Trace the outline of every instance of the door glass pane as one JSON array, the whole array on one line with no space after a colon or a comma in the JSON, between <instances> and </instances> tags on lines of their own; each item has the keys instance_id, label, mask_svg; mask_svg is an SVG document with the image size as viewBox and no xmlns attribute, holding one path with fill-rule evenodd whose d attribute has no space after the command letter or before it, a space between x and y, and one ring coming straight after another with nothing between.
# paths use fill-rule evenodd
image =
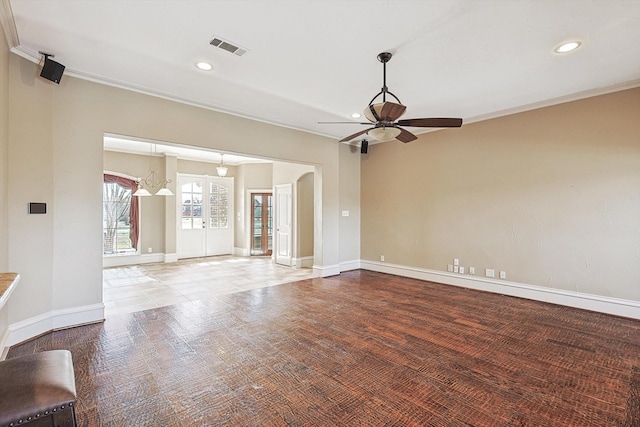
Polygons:
<instances>
[{"instance_id":1,"label":"door glass pane","mask_svg":"<svg viewBox=\"0 0 640 427\"><path fill-rule=\"evenodd\" d=\"M187 229L202 228L202 182L193 182L191 183L186 183L181 186L182 211L181 226L182 229Z\"/></svg>"},{"instance_id":2,"label":"door glass pane","mask_svg":"<svg viewBox=\"0 0 640 427\"><path fill-rule=\"evenodd\" d=\"M273 229L273 199L272 195L267 195L267 228L268 232L267 247L268 252L273 250L273 239L272 235Z\"/></svg>"},{"instance_id":3,"label":"door glass pane","mask_svg":"<svg viewBox=\"0 0 640 427\"><path fill-rule=\"evenodd\" d=\"M215 229L225 229L229 227L229 217L228 219L229 211L229 190L225 184L210 183L210 195L209 199L210 207L210 212L209 227Z\"/></svg>"}]
</instances>

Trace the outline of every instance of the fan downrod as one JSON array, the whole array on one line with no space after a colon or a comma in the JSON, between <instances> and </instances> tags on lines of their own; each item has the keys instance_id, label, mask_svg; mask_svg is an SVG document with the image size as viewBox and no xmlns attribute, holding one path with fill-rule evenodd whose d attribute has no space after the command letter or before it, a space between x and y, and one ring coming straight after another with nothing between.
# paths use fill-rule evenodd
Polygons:
<instances>
[{"instance_id":1,"label":"fan downrod","mask_svg":"<svg viewBox=\"0 0 640 427\"><path fill-rule=\"evenodd\" d=\"M390 61L391 57L392 57L392 53L388 52L381 52L377 57L378 60L384 64L385 64Z\"/></svg>"}]
</instances>

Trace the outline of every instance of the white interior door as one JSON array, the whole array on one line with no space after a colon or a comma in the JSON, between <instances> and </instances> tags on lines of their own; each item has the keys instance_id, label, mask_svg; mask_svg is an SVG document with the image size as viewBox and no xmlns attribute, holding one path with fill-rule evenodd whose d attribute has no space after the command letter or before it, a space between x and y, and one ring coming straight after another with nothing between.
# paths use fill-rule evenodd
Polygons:
<instances>
[{"instance_id":1,"label":"white interior door","mask_svg":"<svg viewBox=\"0 0 640 427\"><path fill-rule=\"evenodd\" d=\"M276 240L275 244L276 248L276 263L291 267L292 247L292 184L281 184L275 186L276 207L275 212L276 234L275 232Z\"/></svg>"},{"instance_id":2,"label":"white interior door","mask_svg":"<svg viewBox=\"0 0 640 427\"><path fill-rule=\"evenodd\" d=\"M233 178L228 178L186 175L178 175L178 182L177 209L178 221L177 250L179 258L187 258L231 254L233 246Z\"/></svg>"}]
</instances>

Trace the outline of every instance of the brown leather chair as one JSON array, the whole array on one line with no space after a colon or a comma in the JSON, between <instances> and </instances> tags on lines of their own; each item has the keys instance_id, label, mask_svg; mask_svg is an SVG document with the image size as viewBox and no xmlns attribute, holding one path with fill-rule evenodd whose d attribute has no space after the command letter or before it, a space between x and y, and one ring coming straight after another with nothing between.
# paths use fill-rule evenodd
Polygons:
<instances>
[{"instance_id":1,"label":"brown leather chair","mask_svg":"<svg viewBox=\"0 0 640 427\"><path fill-rule=\"evenodd\" d=\"M10 359L0 362L0 427L13 427L26 425L30 427L43 426L76 426L75 405L77 399L73 366L71 354L68 350L53 350Z\"/></svg>"}]
</instances>

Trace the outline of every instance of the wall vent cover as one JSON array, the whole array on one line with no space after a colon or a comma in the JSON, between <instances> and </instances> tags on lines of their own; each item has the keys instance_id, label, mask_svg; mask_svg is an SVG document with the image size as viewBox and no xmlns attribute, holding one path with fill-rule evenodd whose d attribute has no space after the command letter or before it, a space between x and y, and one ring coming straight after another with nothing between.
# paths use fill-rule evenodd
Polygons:
<instances>
[{"instance_id":1,"label":"wall vent cover","mask_svg":"<svg viewBox=\"0 0 640 427\"><path fill-rule=\"evenodd\" d=\"M210 42L211 45L227 51L234 54L238 56L242 56L247 53L248 49L243 48L222 39L218 37L214 37Z\"/></svg>"}]
</instances>

